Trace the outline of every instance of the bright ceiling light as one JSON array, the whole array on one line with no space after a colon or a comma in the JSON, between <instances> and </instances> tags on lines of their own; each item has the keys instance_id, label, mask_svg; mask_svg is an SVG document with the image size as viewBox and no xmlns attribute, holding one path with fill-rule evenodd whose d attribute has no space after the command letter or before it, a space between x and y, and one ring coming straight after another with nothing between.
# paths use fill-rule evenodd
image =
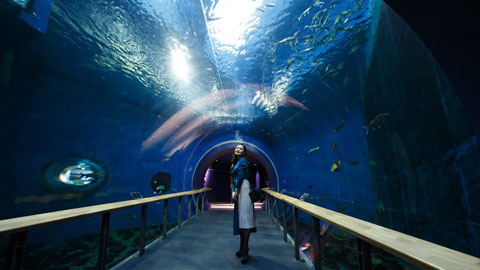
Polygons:
<instances>
[{"instance_id":1,"label":"bright ceiling light","mask_svg":"<svg viewBox=\"0 0 480 270\"><path fill-rule=\"evenodd\" d=\"M248 32L248 29L254 27L259 20L255 14L260 6L262 1L250 1L227 0L219 1L215 8L207 18L211 36L222 44L226 45L230 45L237 48L245 43L245 36Z\"/></svg>"},{"instance_id":2,"label":"bright ceiling light","mask_svg":"<svg viewBox=\"0 0 480 270\"><path fill-rule=\"evenodd\" d=\"M190 59L190 56L187 49L183 46L179 46L171 51L171 66L176 76L185 82L189 81L191 73L191 72L188 60Z\"/></svg>"}]
</instances>

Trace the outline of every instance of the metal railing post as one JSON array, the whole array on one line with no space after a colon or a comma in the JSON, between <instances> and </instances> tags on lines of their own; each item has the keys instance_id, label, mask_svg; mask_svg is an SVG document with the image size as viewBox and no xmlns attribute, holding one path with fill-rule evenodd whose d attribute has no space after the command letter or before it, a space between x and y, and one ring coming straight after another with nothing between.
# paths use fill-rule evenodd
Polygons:
<instances>
[{"instance_id":1,"label":"metal railing post","mask_svg":"<svg viewBox=\"0 0 480 270\"><path fill-rule=\"evenodd\" d=\"M178 228L181 228L181 218L182 202L182 196L179 197L178 208L178 220L177 224Z\"/></svg>"},{"instance_id":2,"label":"metal railing post","mask_svg":"<svg viewBox=\"0 0 480 270\"><path fill-rule=\"evenodd\" d=\"M283 225L284 229L283 233L284 237L284 241L287 242L287 227L286 210L286 203L287 202L283 201Z\"/></svg>"},{"instance_id":3,"label":"metal railing post","mask_svg":"<svg viewBox=\"0 0 480 270\"><path fill-rule=\"evenodd\" d=\"M298 219L298 207L297 209L294 205L293 209L294 213L294 240L295 256L296 260L300 260L299 253L299 244Z\"/></svg>"},{"instance_id":4,"label":"metal railing post","mask_svg":"<svg viewBox=\"0 0 480 270\"><path fill-rule=\"evenodd\" d=\"M194 195L189 195L188 198L188 218L192 217L191 216L191 206L192 196Z\"/></svg>"},{"instance_id":5,"label":"metal railing post","mask_svg":"<svg viewBox=\"0 0 480 270\"><path fill-rule=\"evenodd\" d=\"M279 215L278 204L278 200L277 198L275 205L275 209L277 224L277 229L280 230L280 224Z\"/></svg>"},{"instance_id":6,"label":"metal railing post","mask_svg":"<svg viewBox=\"0 0 480 270\"><path fill-rule=\"evenodd\" d=\"M196 217L199 213L199 198L198 193L195 199L195 215Z\"/></svg>"},{"instance_id":7,"label":"metal railing post","mask_svg":"<svg viewBox=\"0 0 480 270\"><path fill-rule=\"evenodd\" d=\"M203 192L202 195L202 204L201 213L205 212L204 211L205 197L205 192Z\"/></svg>"},{"instance_id":8,"label":"metal railing post","mask_svg":"<svg viewBox=\"0 0 480 270\"><path fill-rule=\"evenodd\" d=\"M107 212L102 214L102 219L101 232L99 246L99 250L97 264L97 270L103 270L105 269L106 259L107 249L107 245L109 226L110 216L110 212Z\"/></svg>"},{"instance_id":9,"label":"metal railing post","mask_svg":"<svg viewBox=\"0 0 480 270\"><path fill-rule=\"evenodd\" d=\"M145 254L145 250L146 232L146 223L147 205L145 204L141 206L141 228L139 246L139 256L141 257Z\"/></svg>"},{"instance_id":10,"label":"metal railing post","mask_svg":"<svg viewBox=\"0 0 480 270\"><path fill-rule=\"evenodd\" d=\"M165 240L167 237L167 231L168 207L168 200L164 200L164 209L163 226L163 235L162 239Z\"/></svg>"},{"instance_id":11,"label":"metal railing post","mask_svg":"<svg viewBox=\"0 0 480 270\"><path fill-rule=\"evenodd\" d=\"M361 270L368 270L372 269L371 252L371 245L368 243L357 237L358 262L358 269Z\"/></svg>"},{"instance_id":12,"label":"metal railing post","mask_svg":"<svg viewBox=\"0 0 480 270\"><path fill-rule=\"evenodd\" d=\"M274 224L276 223L273 208L274 210L274 206L278 200L272 196L270 202L270 208L269 206L270 212L270 216L272 220L273 225Z\"/></svg>"},{"instance_id":13,"label":"metal railing post","mask_svg":"<svg viewBox=\"0 0 480 270\"><path fill-rule=\"evenodd\" d=\"M265 199L265 210L268 215L269 213L269 201L270 195L268 194L264 195L266 196Z\"/></svg>"},{"instance_id":14,"label":"metal railing post","mask_svg":"<svg viewBox=\"0 0 480 270\"><path fill-rule=\"evenodd\" d=\"M10 235L9 240L8 249L5 264L5 269L11 270L16 269L20 269L22 268L24 249L25 251L25 244L27 236L27 230L22 232L16 233Z\"/></svg>"},{"instance_id":15,"label":"metal railing post","mask_svg":"<svg viewBox=\"0 0 480 270\"><path fill-rule=\"evenodd\" d=\"M321 260L321 252L322 254L321 245L320 225L319 219L315 217L313 217L314 235L314 250L315 270L318 270L322 269Z\"/></svg>"}]
</instances>

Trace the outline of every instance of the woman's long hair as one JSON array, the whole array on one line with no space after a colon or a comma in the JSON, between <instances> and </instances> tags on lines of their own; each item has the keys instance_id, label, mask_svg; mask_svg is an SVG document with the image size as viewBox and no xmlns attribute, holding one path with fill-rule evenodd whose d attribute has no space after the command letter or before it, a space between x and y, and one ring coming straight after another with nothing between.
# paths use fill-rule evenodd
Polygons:
<instances>
[{"instance_id":1,"label":"woman's long hair","mask_svg":"<svg viewBox=\"0 0 480 270\"><path fill-rule=\"evenodd\" d=\"M233 180L232 172L236 164L241 157L247 157L247 149L245 145L243 144L239 144L236 146L241 145L244 147L244 151L243 156L237 157L239 156L235 155L235 152L233 153L231 162L230 173L230 178L232 182Z\"/></svg>"}]
</instances>

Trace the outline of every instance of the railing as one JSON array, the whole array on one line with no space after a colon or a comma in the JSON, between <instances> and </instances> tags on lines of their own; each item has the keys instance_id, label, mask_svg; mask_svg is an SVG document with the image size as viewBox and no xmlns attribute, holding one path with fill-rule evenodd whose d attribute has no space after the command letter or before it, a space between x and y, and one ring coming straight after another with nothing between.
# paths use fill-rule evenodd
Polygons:
<instances>
[{"instance_id":1,"label":"railing","mask_svg":"<svg viewBox=\"0 0 480 270\"><path fill-rule=\"evenodd\" d=\"M10 236L5 265L5 269L21 269L24 249L28 230L67 221L98 214L102 214L102 221L97 264L97 269L105 270L108 230L109 230L110 212L136 206L141 206L141 228L139 248L139 256L143 256L145 252L146 224L147 204L155 202L164 201L163 234L163 239L166 239L167 233L167 222L168 200L174 198L179 198L178 203L178 229L181 225L182 196L188 196L188 218L192 216L191 209L192 196L195 200L195 215L204 211L205 193L212 188L201 188L203 189L182 192L139 199L104 204L73 209L59 211L15 218L4 220L0 220L0 234ZM196 197L193 195L202 193L202 199L201 210L199 210L199 196Z\"/></svg>"},{"instance_id":2,"label":"railing","mask_svg":"<svg viewBox=\"0 0 480 270\"><path fill-rule=\"evenodd\" d=\"M295 257L299 260L298 213L299 209L313 216L314 236L315 269L321 269L321 243L320 224L319 220L323 220L357 237L358 263L359 269L372 269L372 263L370 250L372 245L380 248L422 269L437 269L480 270L480 259L430 242L361 220L326 209L307 202L278 193L267 188L263 189L267 195L266 202L266 210L273 218L274 214L273 204L273 200L279 200L283 201L283 225L284 241L287 241L286 204L292 205L294 217L294 235ZM276 207L276 211L277 221L279 222L278 207Z\"/></svg>"}]
</instances>

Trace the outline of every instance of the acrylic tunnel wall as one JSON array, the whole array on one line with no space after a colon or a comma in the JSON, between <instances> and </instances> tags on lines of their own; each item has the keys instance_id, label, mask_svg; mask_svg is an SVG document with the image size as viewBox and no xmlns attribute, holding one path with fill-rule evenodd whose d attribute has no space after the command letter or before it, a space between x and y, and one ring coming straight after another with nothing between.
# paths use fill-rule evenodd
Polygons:
<instances>
[{"instance_id":1,"label":"acrylic tunnel wall","mask_svg":"<svg viewBox=\"0 0 480 270\"><path fill-rule=\"evenodd\" d=\"M0 215L2 219L131 199L131 192L139 192L143 197L155 196L150 180L158 172L170 173L172 181L168 193L200 188L211 158L239 142L244 142L266 169L271 188L297 198L307 193L308 202L399 231L476 256L480 256L480 197L478 141L460 101L434 57L403 20L381 1L244 1L212 0L148 1L34 1L42 11L35 22L26 18L29 12L21 0L1 2L0 82L0 136L2 181ZM92 217L31 231L28 237L27 256L32 264L44 267L65 266L94 266L96 238L100 227L100 217ZM140 209L131 209L112 213L109 268L130 254L135 247ZM349 269L355 259L352 238L325 224L331 245L341 250L329 263ZM164 207L155 204L148 207L149 242L159 236ZM311 218L301 213L303 248L308 253ZM173 205L169 210L169 221L175 222L177 210ZM373 263L389 263L408 268L400 261L383 262L380 258ZM78 259L73 261L66 254L72 251ZM6 248L7 238L3 237L0 249ZM52 254L56 254L55 260L44 260Z\"/></svg>"}]
</instances>

